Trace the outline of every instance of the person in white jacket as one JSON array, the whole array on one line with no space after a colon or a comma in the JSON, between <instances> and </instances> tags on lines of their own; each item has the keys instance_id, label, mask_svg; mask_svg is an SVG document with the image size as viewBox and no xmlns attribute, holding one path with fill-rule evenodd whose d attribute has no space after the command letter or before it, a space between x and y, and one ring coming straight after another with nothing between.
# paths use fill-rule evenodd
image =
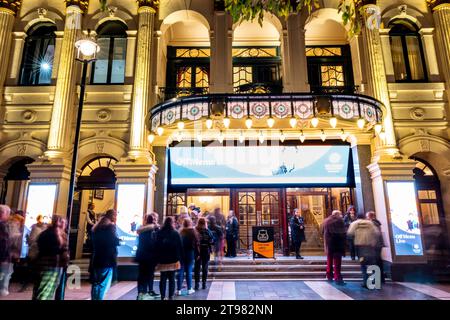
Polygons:
<instances>
[{"instance_id":1,"label":"person in white jacket","mask_svg":"<svg viewBox=\"0 0 450 320\"><path fill-rule=\"evenodd\" d=\"M347 232L347 235L353 239L357 252L361 266L361 268L363 275L363 287L367 288L366 285L368 276L367 273L367 266L376 264L376 248L380 234L379 230L372 221L368 219L364 216L359 216L357 220L351 223Z\"/></svg>"}]
</instances>

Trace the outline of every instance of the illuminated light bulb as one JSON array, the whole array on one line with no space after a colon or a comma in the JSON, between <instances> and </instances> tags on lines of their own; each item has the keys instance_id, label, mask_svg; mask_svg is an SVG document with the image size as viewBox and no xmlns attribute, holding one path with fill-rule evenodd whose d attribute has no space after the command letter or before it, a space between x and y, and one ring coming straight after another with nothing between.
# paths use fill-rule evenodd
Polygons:
<instances>
[{"instance_id":1,"label":"illuminated light bulb","mask_svg":"<svg viewBox=\"0 0 450 320\"><path fill-rule=\"evenodd\" d=\"M280 138L280 142L284 143L282 142L284 142L286 137L285 136L283 132L284 131L281 131Z\"/></svg>"},{"instance_id":2,"label":"illuminated light bulb","mask_svg":"<svg viewBox=\"0 0 450 320\"><path fill-rule=\"evenodd\" d=\"M148 137L148 142L151 144L154 142L155 136L154 134L149 134Z\"/></svg>"},{"instance_id":3,"label":"illuminated light bulb","mask_svg":"<svg viewBox=\"0 0 450 320\"><path fill-rule=\"evenodd\" d=\"M265 138L263 132L260 132L259 138L259 142L262 144L264 142Z\"/></svg>"},{"instance_id":4,"label":"illuminated light bulb","mask_svg":"<svg viewBox=\"0 0 450 320\"><path fill-rule=\"evenodd\" d=\"M291 117L293 118L290 118L289 122L291 127L294 128L297 126L297 119L295 117Z\"/></svg>"},{"instance_id":5,"label":"illuminated light bulb","mask_svg":"<svg viewBox=\"0 0 450 320\"><path fill-rule=\"evenodd\" d=\"M270 117L267 119L267 124L269 128L272 128L274 126L275 122L274 118Z\"/></svg>"},{"instance_id":6,"label":"illuminated light bulb","mask_svg":"<svg viewBox=\"0 0 450 320\"><path fill-rule=\"evenodd\" d=\"M323 142L326 140L326 135L323 129L321 132L321 133L320 137Z\"/></svg>"},{"instance_id":7,"label":"illuminated light bulb","mask_svg":"<svg viewBox=\"0 0 450 320\"><path fill-rule=\"evenodd\" d=\"M223 120L223 124L226 129L228 129L230 125L231 120L229 119L231 118L225 117Z\"/></svg>"},{"instance_id":8,"label":"illuminated light bulb","mask_svg":"<svg viewBox=\"0 0 450 320\"><path fill-rule=\"evenodd\" d=\"M211 129L213 125L213 120L209 118L206 120L206 127L209 129Z\"/></svg>"},{"instance_id":9,"label":"illuminated light bulb","mask_svg":"<svg viewBox=\"0 0 450 320\"><path fill-rule=\"evenodd\" d=\"M317 117L315 117L311 119L311 124L314 128L318 126L319 120Z\"/></svg>"},{"instance_id":10,"label":"illuminated light bulb","mask_svg":"<svg viewBox=\"0 0 450 320\"><path fill-rule=\"evenodd\" d=\"M177 141L180 142L182 141L183 135L182 137L182 133L180 130L177 135Z\"/></svg>"},{"instance_id":11,"label":"illuminated light bulb","mask_svg":"<svg viewBox=\"0 0 450 320\"><path fill-rule=\"evenodd\" d=\"M253 123L251 118L247 118L245 122L246 127L249 129L251 128Z\"/></svg>"},{"instance_id":12,"label":"illuminated light bulb","mask_svg":"<svg viewBox=\"0 0 450 320\"><path fill-rule=\"evenodd\" d=\"M363 129L365 125L365 120L363 118L359 118L357 121L357 125L359 129Z\"/></svg>"},{"instance_id":13,"label":"illuminated light bulb","mask_svg":"<svg viewBox=\"0 0 450 320\"><path fill-rule=\"evenodd\" d=\"M222 132L220 132L217 139L218 139L219 143L221 143L222 144L224 140L224 136L223 136Z\"/></svg>"},{"instance_id":14,"label":"illuminated light bulb","mask_svg":"<svg viewBox=\"0 0 450 320\"><path fill-rule=\"evenodd\" d=\"M382 125L380 124L376 124L374 127L374 129L376 133L376 134L380 134L382 130Z\"/></svg>"},{"instance_id":15,"label":"illuminated light bulb","mask_svg":"<svg viewBox=\"0 0 450 320\"><path fill-rule=\"evenodd\" d=\"M185 126L184 122L183 121L179 121L177 124L177 126L179 130L183 130Z\"/></svg>"},{"instance_id":16,"label":"illuminated light bulb","mask_svg":"<svg viewBox=\"0 0 450 320\"><path fill-rule=\"evenodd\" d=\"M303 132L302 130L299 138L302 144L304 142L306 138Z\"/></svg>"},{"instance_id":17,"label":"illuminated light bulb","mask_svg":"<svg viewBox=\"0 0 450 320\"><path fill-rule=\"evenodd\" d=\"M336 128L337 124L337 118L335 117L331 117L333 118L330 118L329 122L332 128Z\"/></svg>"},{"instance_id":18,"label":"illuminated light bulb","mask_svg":"<svg viewBox=\"0 0 450 320\"><path fill-rule=\"evenodd\" d=\"M99 45L92 40L90 39L82 39L75 42L75 46L83 55L88 57L92 56L100 50L100 49Z\"/></svg>"},{"instance_id":19,"label":"illuminated light bulb","mask_svg":"<svg viewBox=\"0 0 450 320\"><path fill-rule=\"evenodd\" d=\"M157 130L157 134L160 136L163 134L164 130L162 127L158 127Z\"/></svg>"},{"instance_id":20,"label":"illuminated light bulb","mask_svg":"<svg viewBox=\"0 0 450 320\"><path fill-rule=\"evenodd\" d=\"M345 133L343 129L341 131L340 137L342 141L346 141L348 136L349 135Z\"/></svg>"},{"instance_id":21,"label":"illuminated light bulb","mask_svg":"<svg viewBox=\"0 0 450 320\"><path fill-rule=\"evenodd\" d=\"M241 131L239 138L239 142L242 143L244 142L245 138L242 132Z\"/></svg>"},{"instance_id":22,"label":"illuminated light bulb","mask_svg":"<svg viewBox=\"0 0 450 320\"><path fill-rule=\"evenodd\" d=\"M41 69L45 71L49 71L50 70L50 66L49 63L45 62L44 62L42 63L41 64Z\"/></svg>"}]
</instances>

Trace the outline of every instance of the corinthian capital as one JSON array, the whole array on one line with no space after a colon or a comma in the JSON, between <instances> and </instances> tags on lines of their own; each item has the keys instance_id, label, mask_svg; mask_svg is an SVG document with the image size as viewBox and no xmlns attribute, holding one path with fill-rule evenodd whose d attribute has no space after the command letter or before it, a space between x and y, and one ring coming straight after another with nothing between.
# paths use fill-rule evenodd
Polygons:
<instances>
[{"instance_id":1,"label":"corinthian capital","mask_svg":"<svg viewBox=\"0 0 450 320\"><path fill-rule=\"evenodd\" d=\"M355 6L355 7L360 8L361 8L367 5L375 5L377 4L377 0L354 0Z\"/></svg>"},{"instance_id":2,"label":"corinthian capital","mask_svg":"<svg viewBox=\"0 0 450 320\"><path fill-rule=\"evenodd\" d=\"M19 12L22 2L22 0L0 0L0 10L2 10L2 9L10 12L15 15Z\"/></svg>"},{"instance_id":3,"label":"corinthian capital","mask_svg":"<svg viewBox=\"0 0 450 320\"><path fill-rule=\"evenodd\" d=\"M444 7L444 5L446 6L450 6L450 0L426 0L426 1L428 5L432 10L436 10L437 8L441 6Z\"/></svg>"},{"instance_id":4,"label":"corinthian capital","mask_svg":"<svg viewBox=\"0 0 450 320\"><path fill-rule=\"evenodd\" d=\"M89 4L89 0L65 0L67 8L69 6L75 5L79 7L82 11L84 13L86 13L88 9Z\"/></svg>"},{"instance_id":5,"label":"corinthian capital","mask_svg":"<svg viewBox=\"0 0 450 320\"><path fill-rule=\"evenodd\" d=\"M144 7L148 7L152 8L155 12L158 10L160 2L159 0L136 0L138 4L139 8Z\"/></svg>"}]
</instances>

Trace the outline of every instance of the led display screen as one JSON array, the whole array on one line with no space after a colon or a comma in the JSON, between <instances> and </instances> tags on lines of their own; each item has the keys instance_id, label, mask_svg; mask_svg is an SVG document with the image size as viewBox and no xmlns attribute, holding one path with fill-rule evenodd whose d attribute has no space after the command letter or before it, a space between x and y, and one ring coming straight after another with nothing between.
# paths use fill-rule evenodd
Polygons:
<instances>
[{"instance_id":1,"label":"led display screen","mask_svg":"<svg viewBox=\"0 0 450 320\"><path fill-rule=\"evenodd\" d=\"M170 159L171 185L233 185L290 184L294 185L319 184L325 184L344 185L348 183L349 146L340 145L336 146L253 146L231 147L174 147L170 149Z\"/></svg>"},{"instance_id":2,"label":"led display screen","mask_svg":"<svg viewBox=\"0 0 450 320\"><path fill-rule=\"evenodd\" d=\"M423 251L419 218L416 202L416 194L414 182L386 182L390 212L390 216L392 225L395 251L396 255L407 256L415 255L419 256L423 255Z\"/></svg>"},{"instance_id":3,"label":"led display screen","mask_svg":"<svg viewBox=\"0 0 450 320\"><path fill-rule=\"evenodd\" d=\"M143 218L144 210L145 192L146 188L145 184L119 184L117 194L117 219L116 223L117 229L117 234L120 239L120 245L118 248L118 257L134 257L137 249L137 229L141 226Z\"/></svg>"},{"instance_id":4,"label":"led display screen","mask_svg":"<svg viewBox=\"0 0 450 320\"><path fill-rule=\"evenodd\" d=\"M51 223L51 220L54 210L57 186L56 184L49 184L35 185L31 184L28 189L28 192L26 206L26 216L22 249L21 253L21 257L26 257L28 253L28 244L27 240L31 230L32 225L36 224L36 219L38 215L42 215L45 223Z\"/></svg>"}]
</instances>

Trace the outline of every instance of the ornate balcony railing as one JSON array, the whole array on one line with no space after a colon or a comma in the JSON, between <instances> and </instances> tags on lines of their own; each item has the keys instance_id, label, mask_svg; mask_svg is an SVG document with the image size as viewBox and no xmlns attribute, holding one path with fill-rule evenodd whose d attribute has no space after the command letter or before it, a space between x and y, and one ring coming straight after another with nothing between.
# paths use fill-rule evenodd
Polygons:
<instances>
[{"instance_id":1,"label":"ornate balcony railing","mask_svg":"<svg viewBox=\"0 0 450 320\"><path fill-rule=\"evenodd\" d=\"M159 101L162 102L175 98L179 98L188 96L209 94L209 87L202 87L186 88L160 87L159 90Z\"/></svg>"},{"instance_id":2,"label":"ornate balcony railing","mask_svg":"<svg viewBox=\"0 0 450 320\"><path fill-rule=\"evenodd\" d=\"M215 119L228 118L230 122L234 120L251 118L260 119L272 117L273 119L294 118L299 121L308 121L321 118L351 121L362 121L365 127L366 123L370 126L380 125L382 118L382 103L372 97L355 94L335 94L327 95L307 93L296 93L294 94L277 94L273 95L255 94L213 94L176 98L157 105L151 109L147 116L146 122L150 131L157 132L158 127L169 127L179 122L197 121L203 119Z\"/></svg>"}]
</instances>

